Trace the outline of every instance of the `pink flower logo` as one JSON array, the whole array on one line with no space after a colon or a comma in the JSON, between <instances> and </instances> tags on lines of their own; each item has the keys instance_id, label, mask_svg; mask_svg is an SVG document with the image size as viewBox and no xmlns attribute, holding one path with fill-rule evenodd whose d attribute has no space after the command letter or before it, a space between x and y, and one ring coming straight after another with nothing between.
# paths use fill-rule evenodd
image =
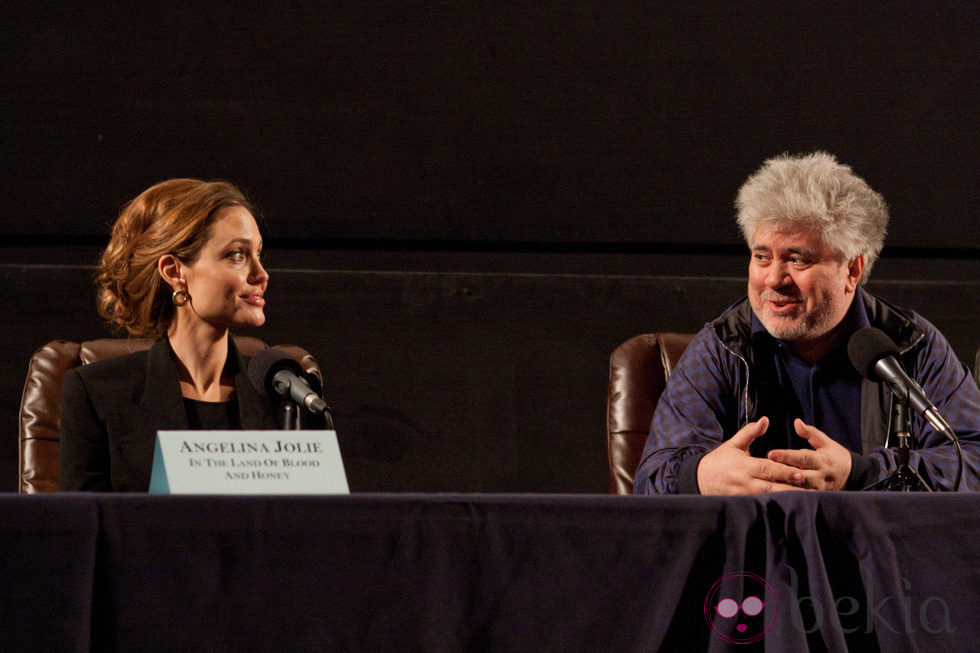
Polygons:
<instances>
[{"instance_id":1,"label":"pink flower logo","mask_svg":"<svg viewBox=\"0 0 980 653\"><path fill-rule=\"evenodd\" d=\"M704 613L706 621L713 632L726 641L737 644L750 644L762 640L773 626L778 615L778 601L772 588L761 576L748 572L740 571L727 574L716 581L708 593L704 606Z\"/></svg>"}]
</instances>

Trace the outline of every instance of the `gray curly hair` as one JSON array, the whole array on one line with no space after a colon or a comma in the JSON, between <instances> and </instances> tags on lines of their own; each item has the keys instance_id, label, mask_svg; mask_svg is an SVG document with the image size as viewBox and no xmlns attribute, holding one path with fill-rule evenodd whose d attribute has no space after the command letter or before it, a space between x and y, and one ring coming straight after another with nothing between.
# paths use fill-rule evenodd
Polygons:
<instances>
[{"instance_id":1,"label":"gray curly hair","mask_svg":"<svg viewBox=\"0 0 980 653\"><path fill-rule=\"evenodd\" d=\"M737 221L750 248L758 228L780 225L815 231L848 262L864 254L865 266L861 282L865 282L883 246L889 217L887 206L881 195L873 190L846 165L839 163L834 156L818 150L812 154L795 156L785 154L769 159L743 184L736 197Z\"/></svg>"}]
</instances>

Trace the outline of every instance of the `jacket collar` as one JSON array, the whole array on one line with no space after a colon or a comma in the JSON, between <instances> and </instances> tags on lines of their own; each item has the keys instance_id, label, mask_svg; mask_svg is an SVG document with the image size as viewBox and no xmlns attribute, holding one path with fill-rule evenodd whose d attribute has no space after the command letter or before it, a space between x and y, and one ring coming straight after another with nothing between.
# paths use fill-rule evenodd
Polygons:
<instances>
[{"instance_id":1,"label":"jacket collar","mask_svg":"<svg viewBox=\"0 0 980 653\"><path fill-rule=\"evenodd\" d=\"M180 430L187 429L188 425L179 382L177 367L168 339L164 336L155 342L148 352L146 378L142 396L139 403L143 409L153 413L159 418L158 422L160 430Z\"/></svg>"},{"instance_id":2,"label":"jacket collar","mask_svg":"<svg viewBox=\"0 0 980 653\"><path fill-rule=\"evenodd\" d=\"M872 326L880 329L891 337L903 354L913 348L924 335L906 312L868 293L862 285L857 290L863 303L868 322ZM753 326L754 314L747 297L744 297L729 308L717 319L710 324L718 337L729 350L748 361L752 360Z\"/></svg>"},{"instance_id":3,"label":"jacket collar","mask_svg":"<svg viewBox=\"0 0 980 653\"><path fill-rule=\"evenodd\" d=\"M187 418L180 386L176 362L168 338L164 336L155 342L148 353L146 380L139 403L142 408L158 416L161 430L183 430L188 428ZM234 374L240 416L243 430L278 429L273 408L268 400L253 387L248 377L248 358L242 355L234 343L233 337L229 337L229 350L226 364Z\"/></svg>"}]
</instances>

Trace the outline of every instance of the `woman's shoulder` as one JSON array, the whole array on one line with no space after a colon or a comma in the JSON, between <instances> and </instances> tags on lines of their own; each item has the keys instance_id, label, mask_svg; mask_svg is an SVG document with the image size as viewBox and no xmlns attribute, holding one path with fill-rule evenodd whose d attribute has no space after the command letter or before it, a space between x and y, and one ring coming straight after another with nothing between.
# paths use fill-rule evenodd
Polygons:
<instances>
[{"instance_id":1,"label":"woman's shoulder","mask_svg":"<svg viewBox=\"0 0 980 653\"><path fill-rule=\"evenodd\" d=\"M62 392L62 410L81 410L80 406L89 406L100 412L116 410L123 397L133 397L139 394L145 386L147 370L146 363L148 352L143 351L111 357L75 367L67 371L63 379Z\"/></svg>"},{"instance_id":2,"label":"woman's shoulder","mask_svg":"<svg viewBox=\"0 0 980 653\"><path fill-rule=\"evenodd\" d=\"M117 383L130 382L134 376L141 376L145 374L146 364L149 354L149 349L107 358L73 368L67 374L75 374L87 384L108 382Z\"/></svg>"}]
</instances>

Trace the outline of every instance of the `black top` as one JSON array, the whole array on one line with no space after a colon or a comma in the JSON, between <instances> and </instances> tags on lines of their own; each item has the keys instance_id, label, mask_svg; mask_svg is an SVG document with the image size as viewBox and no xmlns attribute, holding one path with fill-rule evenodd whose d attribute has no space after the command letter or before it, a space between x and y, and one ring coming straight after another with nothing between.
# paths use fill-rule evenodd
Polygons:
<instances>
[{"instance_id":1,"label":"black top","mask_svg":"<svg viewBox=\"0 0 980 653\"><path fill-rule=\"evenodd\" d=\"M219 402L200 401L184 397L184 405L187 416L189 430L241 430L241 421L237 398L229 401Z\"/></svg>"}]
</instances>

